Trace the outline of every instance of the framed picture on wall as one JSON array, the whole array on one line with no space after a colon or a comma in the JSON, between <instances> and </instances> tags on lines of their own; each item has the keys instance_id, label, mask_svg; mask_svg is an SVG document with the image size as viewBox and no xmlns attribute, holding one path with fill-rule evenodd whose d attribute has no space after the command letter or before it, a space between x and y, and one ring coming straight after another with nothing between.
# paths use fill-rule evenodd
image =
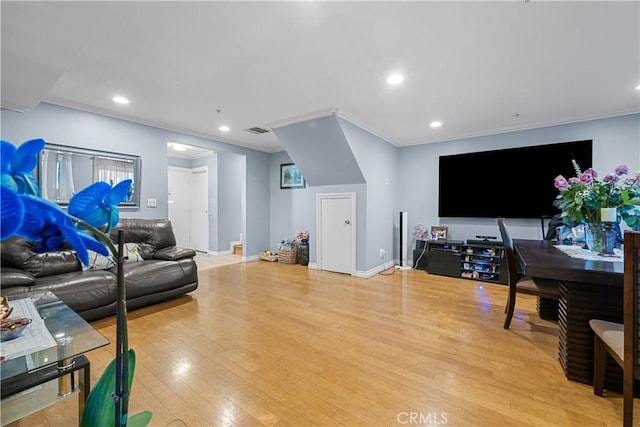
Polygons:
<instances>
[{"instance_id":1,"label":"framed picture on wall","mask_svg":"<svg viewBox=\"0 0 640 427\"><path fill-rule=\"evenodd\" d=\"M281 164L280 169L280 188L284 189L305 188L306 183L302 175L294 163L289 163L287 164Z\"/></svg>"},{"instance_id":2,"label":"framed picture on wall","mask_svg":"<svg viewBox=\"0 0 640 427\"><path fill-rule=\"evenodd\" d=\"M447 239L448 227L433 226L432 225L430 234L431 236L431 240L445 240Z\"/></svg>"}]
</instances>

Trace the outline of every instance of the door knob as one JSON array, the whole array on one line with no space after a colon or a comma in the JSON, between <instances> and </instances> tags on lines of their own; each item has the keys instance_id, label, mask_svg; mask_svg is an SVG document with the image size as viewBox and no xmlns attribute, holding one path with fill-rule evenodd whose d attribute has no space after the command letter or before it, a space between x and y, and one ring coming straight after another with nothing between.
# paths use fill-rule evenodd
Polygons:
<instances>
[{"instance_id":1,"label":"door knob","mask_svg":"<svg viewBox=\"0 0 640 427\"><path fill-rule=\"evenodd\" d=\"M345 224L349 225L350 224L350 220L346 219L348 220L345 220Z\"/></svg>"}]
</instances>

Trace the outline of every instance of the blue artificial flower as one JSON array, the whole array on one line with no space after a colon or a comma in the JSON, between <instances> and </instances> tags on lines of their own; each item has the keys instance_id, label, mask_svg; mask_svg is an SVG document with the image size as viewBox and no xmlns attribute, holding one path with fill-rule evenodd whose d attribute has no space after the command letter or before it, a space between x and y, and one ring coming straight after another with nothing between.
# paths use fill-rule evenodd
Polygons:
<instances>
[{"instance_id":1,"label":"blue artificial flower","mask_svg":"<svg viewBox=\"0 0 640 427\"><path fill-rule=\"evenodd\" d=\"M38 195L38 186L32 172L38 162L38 153L44 148L45 142L43 139L34 139L25 142L17 148L8 141L1 140L0 162L1 180L2 185L18 193Z\"/></svg>"},{"instance_id":2,"label":"blue artificial flower","mask_svg":"<svg viewBox=\"0 0 640 427\"><path fill-rule=\"evenodd\" d=\"M63 211L56 205L40 198L29 195L19 195L24 205L24 214L22 226L14 233L37 244L34 252L46 252L60 249L64 242L68 242L75 250L80 261L85 265L90 265L87 248L106 256L110 255L105 245L86 234L78 231L72 218Z\"/></svg>"},{"instance_id":3,"label":"blue artificial flower","mask_svg":"<svg viewBox=\"0 0 640 427\"><path fill-rule=\"evenodd\" d=\"M122 181L113 187L105 182L97 182L91 185L74 195L70 201L68 208L69 214L78 218L95 227L101 227L107 224L107 231L114 227L119 221L118 205L127 197L128 190L132 183L132 179L127 179Z\"/></svg>"},{"instance_id":4,"label":"blue artificial flower","mask_svg":"<svg viewBox=\"0 0 640 427\"><path fill-rule=\"evenodd\" d=\"M0 192L0 240L3 240L13 235L21 227L23 222L25 209L21 197L12 190L2 185Z\"/></svg>"}]
</instances>

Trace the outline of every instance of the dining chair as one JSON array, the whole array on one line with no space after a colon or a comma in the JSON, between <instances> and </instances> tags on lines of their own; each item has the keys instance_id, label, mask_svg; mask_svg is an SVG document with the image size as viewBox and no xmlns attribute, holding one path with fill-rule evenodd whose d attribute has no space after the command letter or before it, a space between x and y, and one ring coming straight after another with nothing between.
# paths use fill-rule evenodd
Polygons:
<instances>
[{"instance_id":1,"label":"dining chair","mask_svg":"<svg viewBox=\"0 0 640 427\"><path fill-rule=\"evenodd\" d=\"M556 234L551 232L551 226L550 222L552 218L552 216L548 215L542 215L541 218L541 226L542 238L546 240L552 240L552 239L555 235ZM545 220L547 223L547 230L545 230ZM554 231L555 233L555 228Z\"/></svg>"},{"instance_id":2,"label":"dining chair","mask_svg":"<svg viewBox=\"0 0 640 427\"><path fill-rule=\"evenodd\" d=\"M640 232L625 231L624 236L624 268L623 291L623 324L597 319L591 319L589 323L594 332L594 353L593 384L594 395L603 396L607 354L610 354L623 370L623 427L632 427L633 421L634 378L640 380L640 340L637 335L640 330L640 320L639 316L640 302Z\"/></svg>"},{"instance_id":3,"label":"dining chair","mask_svg":"<svg viewBox=\"0 0 640 427\"><path fill-rule=\"evenodd\" d=\"M504 329L509 329L513 315L516 302L516 296L518 293L532 295L539 297L557 301L559 298L559 288L560 282L556 280L526 276L520 273L513 242L507 230L504 218L497 218L496 221L498 225L503 243L503 250L505 257L507 269L507 282L509 287L507 303L505 309L506 316L503 325Z\"/></svg>"}]
</instances>

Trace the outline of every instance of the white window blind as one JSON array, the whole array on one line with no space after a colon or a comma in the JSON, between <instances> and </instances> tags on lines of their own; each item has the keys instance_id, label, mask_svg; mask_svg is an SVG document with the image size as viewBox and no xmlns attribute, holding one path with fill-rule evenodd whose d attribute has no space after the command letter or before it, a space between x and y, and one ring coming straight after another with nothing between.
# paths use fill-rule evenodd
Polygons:
<instances>
[{"instance_id":1,"label":"white window blind","mask_svg":"<svg viewBox=\"0 0 640 427\"><path fill-rule=\"evenodd\" d=\"M134 179L134 166L132 161L99 157L95 157L93 164L93 177L94 181L104 181L108 183L112 186L126 179Z\"/></svg>"}]
</instances>

